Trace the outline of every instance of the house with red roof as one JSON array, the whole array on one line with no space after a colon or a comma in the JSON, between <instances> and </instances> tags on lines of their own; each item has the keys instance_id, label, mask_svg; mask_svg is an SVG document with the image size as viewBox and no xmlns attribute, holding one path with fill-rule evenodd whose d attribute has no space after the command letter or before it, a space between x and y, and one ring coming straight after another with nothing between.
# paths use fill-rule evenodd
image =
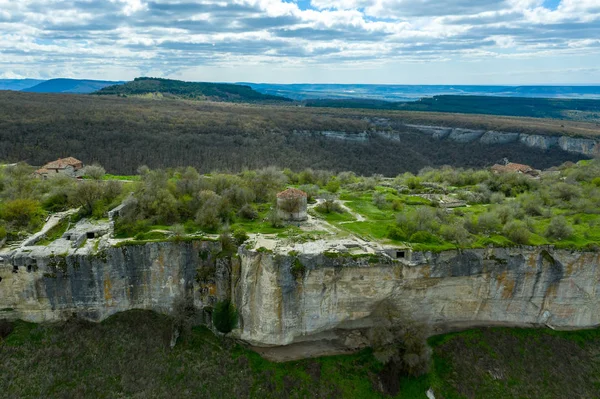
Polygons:
<instances>
[{"instance_id":1,"label":"house with red roof","mask_svg":"<svg viewBox=\"0 0 600 399\"><path fill-rule=\"evenodd\" d=\"M59 158L58 160L50 162L41 167L40 169L36 170L35 174L42 178L47 178L64 175L75 178L83 175L83 162L73 157L68 157L66 158Z\"/></svg>"}]
</instances>

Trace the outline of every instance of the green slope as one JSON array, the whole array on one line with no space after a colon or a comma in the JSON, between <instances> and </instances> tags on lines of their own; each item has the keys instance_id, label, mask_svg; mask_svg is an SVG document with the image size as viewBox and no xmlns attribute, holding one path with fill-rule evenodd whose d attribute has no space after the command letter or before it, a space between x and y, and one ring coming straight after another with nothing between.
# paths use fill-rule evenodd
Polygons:
<instances>
[{"instance_id":1,"label":"green slope","mask_svg":"<svg viewBox=\"0 0 600 399\"><path fill-rule=\"evenodd\" d=\"M187 82L176 80L157 78L140 77L121 85L115 85L104 88L94 93L98 95L138 96L152 94L160 94L167 97L172 97L184 99L234 102L288 102L292 101L283 97L262 94L253 90L248 86L233 84L196 82Z\"/></svg>"},{"instance_id":2,"label":"green slope","mask_svg":"<svg viewBox=\"0 0 600 399\"><path fill-rule=\"evenodd\" d=\"M145 311L129 311L112 317L99 325L75 320L61 324L40 325L16 322L14 331L3 341L0 327L0 396L10 398L72 398L76 397L95 398L131 397L146 398L387 398L379 390L382 367L367 349L355 355L327 357L284 363L270 363L231 340L217 337L205 328L195 328L181 339L174 349L169 348L173 322L168 317ZM429 374L419 378L400 378L398 398L425 398L425 392L431 387L439 398L600 398L600 330L569 332L535 329L484 328L432 337L429 341L433 349L433 363Z\"/></svg>"}]
</instances>

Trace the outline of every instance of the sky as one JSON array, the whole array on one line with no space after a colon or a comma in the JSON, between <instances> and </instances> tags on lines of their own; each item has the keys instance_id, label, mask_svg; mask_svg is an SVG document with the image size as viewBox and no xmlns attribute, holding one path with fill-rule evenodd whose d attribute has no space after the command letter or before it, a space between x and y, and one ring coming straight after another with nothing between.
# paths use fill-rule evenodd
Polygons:
<instances>
[{"instance_id":1,"label":"sky","mask_svg":"<svg viewBox=\"0 0 600 399\"><path fill-rule=\"evenodd\" d=\"M492 85L497 84L600 84L600 0L254 0L0 0L0 79L33 78L45 79L58 77L112 80L130 80L139 75L197 81L292 83L452 84Z\"/></svg>"}]
</instances>

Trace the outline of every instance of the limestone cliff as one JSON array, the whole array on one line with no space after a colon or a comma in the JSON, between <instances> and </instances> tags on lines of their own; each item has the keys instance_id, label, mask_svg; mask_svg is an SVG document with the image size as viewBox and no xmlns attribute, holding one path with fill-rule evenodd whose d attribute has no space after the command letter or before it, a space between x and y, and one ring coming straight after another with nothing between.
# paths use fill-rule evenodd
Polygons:
<instances>
[{"instance_id":1,"label":"limestone cliff","mask_svg":"<svg viewBox=\"0 0 600 399\"><path fill-rule=\"evenodd\" d=\"M600 154L600 142L594 139L565 136L534 135L530 134L509 132L485 131L469 129L442 127L436 126L407 124L406 126L426 134L432 135L433 138L441 140L449 140L464 143L474 142L478 140L484 144L505 144L515 142L519 142L528 147L546 150L554 147L558 147L565 151L590 156L594 156Z\"/></svg>"},{"instance_id":2,"label":"limestone cliff","mask_svg":"<svg viewBox=\"0 0 600 399\"><path fill-rule=\"evenodd\" d=\"M231 256L222 253L220 243L208 241L185 241L108 247L97 253L48 256L36 251L11 253L0 265L0 316L39 322L64 319L74 314L92 320L101 320L119 311L137 308L169 312L175 299L187 293L192 294L198 307L210 307L219 299L230 297L240 311L239 337L257 345L282 345L309 339L319 333L336 330L369 327L371 310L382 300L391 300L414 319L425 321L441 328L477 325L549 325L555 328L583 328L600 325L600 254L543 248L494 248L434 253L402 252L400 260L383 253L361 256L324 252L295 251L289 254L243 248Z\"/></svg>"}]
</instances>

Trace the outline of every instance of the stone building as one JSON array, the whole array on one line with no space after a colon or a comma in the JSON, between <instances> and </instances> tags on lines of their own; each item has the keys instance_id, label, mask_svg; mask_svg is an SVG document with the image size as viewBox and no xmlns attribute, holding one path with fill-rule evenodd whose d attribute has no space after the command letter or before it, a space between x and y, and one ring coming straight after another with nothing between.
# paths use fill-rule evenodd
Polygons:
<instances>
[{"instance_id":1,"label":"stone building","mask_svg":"<svg viewBox=\"0 0 600 399\"><path fill-rule=\"evenodd\" d=\"M524 174L529 176L536 177L540 175L540 171L533 168L527 165L519 164L518 163L506 162L504 165L496 164L491 167L491 171L496 174L511 173L515 173Z\"/></svg>"},{"instance_id":2,"label":"stone building","mask_svg":"<svg viewBox=\"0 0 600 399\"><path fill-rule=\"evenodd\" d=\"M302 221L307 219L307 193L301 190L294 188L288 188L288 189L277 194L277 211L280 218L289 221Z\"/></svg>"},{"instance_id":3,"label":"stone building","mask_svg":"<svg viewBox=\"0 0 600 399\"><path fill-rule=\"evenodd\" d=\"M46 178L62 175L65 175L71 177L79 177L84 175L83 167L83 163L77 159L72 157L68 157L66 158L59 158L58 160L50 162L45 165L41 168L36 170L35 174L45 179Z\"/></svg>"}]
</instances>

